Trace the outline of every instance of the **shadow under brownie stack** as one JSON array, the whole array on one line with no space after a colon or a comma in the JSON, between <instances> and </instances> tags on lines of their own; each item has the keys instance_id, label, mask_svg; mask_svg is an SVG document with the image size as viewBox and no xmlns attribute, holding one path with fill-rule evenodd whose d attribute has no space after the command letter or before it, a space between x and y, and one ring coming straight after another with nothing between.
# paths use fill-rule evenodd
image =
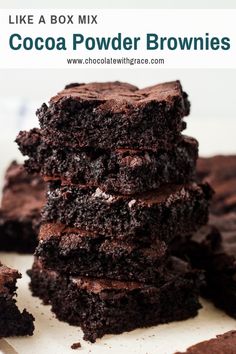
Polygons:
<instances>
[{"instance_id":1,"label":"shadow under brownie stack","mask_svg":"<svg viewBox=\"0 0 236 354\"><path fill-rule=\"evenodd\" d=\"M25 166L29 173L40 173L48 185L47 201L43 213L39 237L40 241L35 253L35 261L30 272L32 293L51 305L58 318L83 329L85 339L93 342L105 334L122 332L167 322L186 319L195 316L200 306L198 298L203 273L191 269L186 263L169 255L169 243L174 237L190 235L207 223L209 201L211 197L211 190L208 184L198 184L194 181L198 147L197 140L180 134L186 126L182 118L189 114L190 104L178 81L162 84L141 90L131 85L119 82L109 83L71 84L50 100L49 107L44 103L37 113L41 128L19 133L17 141L23 154L28 156Z\"/></svg>"}]
</instances>

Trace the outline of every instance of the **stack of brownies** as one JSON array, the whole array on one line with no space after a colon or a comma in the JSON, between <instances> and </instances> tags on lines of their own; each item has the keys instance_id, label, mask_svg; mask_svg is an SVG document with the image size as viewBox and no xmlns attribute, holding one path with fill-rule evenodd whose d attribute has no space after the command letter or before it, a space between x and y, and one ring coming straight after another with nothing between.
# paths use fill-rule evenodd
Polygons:
<instances>
[{"instance_id":1,"label":"stack of brownies","mask_svg":"<svg viewBox=\"0 0 236 354\"><path fill-rule=\"evenodd\" d=\"M186 263L169 255L169 244L173 238L191 235L207 222L211 188L206 184L198 184L194 181L196 160L198 155L198 142L194 139L181 135L181 131L187 127L182 118L189 114L190 103L178 80L140 90L134 86L118 82L109 83L71 84L50 100L49 107L44 103L37 113L41 128L19 133L17 141L23 154L30 158L24 164L29 173L40 173L48 185L47 201L43 211L38 245L33 266L30 272L32 293L51 305L58 318L82 327L85 339L93 341L107 333L119 333L137 328L189 318L196 315L199 308L198 294L202 278L201 272L191 270Z\"/></svg>"}]
</instances>

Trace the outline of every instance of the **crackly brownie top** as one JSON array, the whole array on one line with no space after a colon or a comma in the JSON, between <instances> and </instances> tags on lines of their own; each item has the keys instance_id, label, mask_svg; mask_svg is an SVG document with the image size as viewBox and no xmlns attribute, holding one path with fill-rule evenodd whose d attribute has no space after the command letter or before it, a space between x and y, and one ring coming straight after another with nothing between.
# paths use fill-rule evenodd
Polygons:
<instances>
[{"instance_id":1,"label":"crackly brownie top","mask_svg":"<svg viewBox=\"0 0 236 354\"><path fill-rule=\"evenodd\" d=\"M166 185L159 189L154 192L155 191L149 191L146 193L141 194L138 200L146 204L164 203L169 205L175 201L183 199L189 199L190 197L190 192L197 193L202 193L202 189L201 186L195 183L190 183L192 184L178 185ZM211 191L209 186L209 194L211 194ZM208 186L205 186L207 190L208 190Z\"/></svg>"},{"instance_id":2,"label":"crackly brownie top","mask_svg":"<svg viewBox=\"0 0 236 354\"><path fill-rule=\"evenodd\" d=\"M109 104L112 106L113 111L123 108L128 104L132 106L141 106L146 103L151 101L158 102L165 102L171 106L177 98L181 98L183 107L185 106L186 110L185 115L189 114L189 102L187 102L187 94L183 92L179 81L168 82L148 87L143 89L139 89L135 86L122 82L116 81L114 82L108 82L100 83L96 82L87 84L75 84L66 86L66 88L55 96L51 98L50 103L55 103L64 97L68 98L68 97L83 101L96 101Z\"/></svg>"},{"instance_id":3,"label":"crackly brownie top","mask_svg":"<svg viewBox=\"0 0 236 354\"><path fill-rule=\"evenodd\" d=\"M59 223L45 223L41 225L39 235L39 239L42 240L47 240L51 238L52 237L57 237L59 238L64 235L71 233L79 233L81 237L96 237L96 233L91 231L87 232L88 231L77 229L79 228L70 227L66 225Z\"/></svg>"},{"instance_id":4,"label":"crackly brownie top","mask_svg":"<svg viewBox=\"0 0 236 354\"><path fill-rule=\"evenodd\" d=\"M20 217L26 217L38 213L43 206L44 202L45 189L43 181L37 176L31 176L27 174L22 165L17 163L14 160L9 167L6 172L2 200L2 208L1 213L2 213L9 218Z\"/></svg>"},{"instance_id":5,"label":"crackly brownie top","mask_svg":"<svg viewBox=\"0 0 236 354\"><path fill-rule=\"evenodd\" d=\"M120 252L124 250L129 253L136 250L139 247L134 243L130 242L126 242L114 239L104 239L104 237L94 232L82 230L77 228L69 227L65 225L58 223L46 223L41 225L39 236L39 240L42 242L46 242L53 238L54 239L59 239L59 247L66 250L71 249L77 249L79 241L83 242L84 239L88 238L97 239L101 238L103 239L101 248L99 248L108 254L116 253L114 251ZM151 247L142 247L140 250L144 256L155 259L166 256L167 249L166 244L162 241L158 241Z\"/></svg>"},{"instance_id":6,"label":"crackly brownie top","mask_svg":"<svg viewBox=\"0 0 236 354\"><path fill-rule=\"evenodd\" d=\"M235 354L236 352L236 331L230 331L221 335L217 335L216 338L215 338L201 342L188 348L186 352L179 352L174 354Z\"/></svg>"},{"instance_id":7,"label":"crackly brownie top","mask_svg":"<svg viewBox=\"0 0 236 354\"><path fill-rule=\"evenodd\" d=\"M208 158L201 158L198 160L197 169L198 176L203 180L211 184L216 193L215 193L211 209L213 213L219 214L232 211L236 211L236 155L222 156L221 155Z\"/></svg>"},{"instance_id":8,"label":"crackly brownie top","mask_svg":"<svg viewBox=\"0 0 236 354\"><path fill-rule=\"evenodd\" d=\"M20 274L17 270L13 269L10 268L0 263L0 293L7 292L12 289L15 289L15 284L17 279L22 277L21 276Z\"/></svg>"},{"instance_id":9,"label":"crackly brownie top","mask_svg":"<svg viewBox=\"0 0 236 354\"><path fill-rule=\"evenodd\" d=\"M85 277L72 277L71 279L74 284L80 289L83 289L88 291L92 293L98 294L105 290L107 291L112 290L126 290L131 291L137 289L139 289L145 286L141 283L132 281L121 281L109 279L96 279Z\"/></svg>"}]
</instances>

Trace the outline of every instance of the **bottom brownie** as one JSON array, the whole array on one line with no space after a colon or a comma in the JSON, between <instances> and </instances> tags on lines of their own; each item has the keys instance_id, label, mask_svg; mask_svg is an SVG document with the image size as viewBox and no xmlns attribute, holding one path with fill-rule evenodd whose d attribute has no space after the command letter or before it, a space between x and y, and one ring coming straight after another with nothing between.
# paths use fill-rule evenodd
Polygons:
<instances>
[{"instance_id":1,"label":"bottom brownie","mask_svg":"<svg viewBox=\"0 0 236 354\"><path fill-rule=\"evenodd\" d=\"M81 326L84 333L84 339L92 342L106 334L116 334L142 327L146 327L163 323L167 323L172 321L183 320L195 316L201 306L198 300L199 287L201 282L201 278L200 274L190 270L185 263L177 259L170 260L169 268L166 274L166 279L162 286L158 287L137 282L128 282L103 279L97 279L82 277L63 277L58 273L54 271L50 271L43 268L39 260L36 259L32 268L29 272L31 279L31 288L33 295L38 296L46 303L50 303L53 311L59 319L68 322L69 324Z\"/></svg>"},{"instance_id":2,"label":"bottom brownie","mask_svg":"<svg viewBox=\"0 0 236 354\"><path fill-rule=\"evenodd\" d=\"M14 297L16 289L16 280L22 276L15 270L4 266L0 262L0 338L2 337L15 336L32 335L34 330L34 326L33 322L34 320L33 316L24 309L22 313L19 310L16 305L16 301Z\"/></svg>"}]
</instances>

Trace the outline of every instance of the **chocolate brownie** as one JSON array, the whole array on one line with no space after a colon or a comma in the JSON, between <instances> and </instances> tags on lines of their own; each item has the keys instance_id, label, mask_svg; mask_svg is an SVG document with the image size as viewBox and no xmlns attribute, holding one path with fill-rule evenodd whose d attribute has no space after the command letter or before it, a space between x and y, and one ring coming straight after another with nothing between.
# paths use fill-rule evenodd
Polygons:
<instances>
[{"instance_id":1,"label":"chocolate brownie","mask_svg":"<svg viewBox=\"0 0 236 354\"><path fill-rule=\"evenodd\" d=\"M124 242L113 239L108 240L103 236L94 233L90 233L74 228L67 228L62 225L56 224L43 224L41 228L39 236L40 241L35 253L40 259L43 265L47 268L66 274L94 277L97 278L109 278L119 280L133 280L141 282L154 283L156 284L162 280L163 276L163 269L167 255L167 248L164 242L158 242L151 246L145 247L141 247L129 242Z\"/></svg>"},{"instance_id":2,"label":"chocolate brownie","mask_svg":"<svg viewBox=\"0 0 236 354\"><path fill-rule=\"evenodd\" d=\"M200 275L194 271L191 271L184 262L176 259L172 260L169 272L166 275L166 281L161 287L145 284L138 282L125 282L116 280L102 279L97 279L86 277L62 277L57 271L50 271L42 267L42 265L36 258L33 268L29 273L31 277L31 288L34 296L39 296L45 303L49 302L52 306L52 310L58 318L71 324L81 326L84 333L84 339L92 342L106 334L116 334L132 330L139 327L145 327L189 318L195 316L200 306L198 299L199 285L202 280Z\"/></svg>"},{"instance_id":3,"label":"chocolate brownie","mask_svg":"<svg viewBox=\"0 0 236 354\"><path fill-rule=\"evenodd\" d=\"M207 287L204 292L206 297L210 298L216 306L224 310L229 315L236 318L236 213L229 214L211 218L211 223L217 226L222 235L222 241L221 245L215 254L207 268L208 275L207 276Z\"/></svg>"},{"instance_id":4,"label":"chocolate brownie","mask_svg":"<svg viewBox=\"0 0 236 354\"><path fill-rule=\"evenodd\" d=\"M213 228L209 226L197 233L183 245L179 245L178 252L174 251L174 254L186 258L190 259L192 266L206 271L206 284L202 288L202 294L213 301L216 306L222 309L231 316L236 318L236 213L230 213L222 216L210 216L210 224L215 226Z\"/></svg>"},{"instance_id":5,"label":"chocolate brownie","mask_svg":"<svg viewBox=\"0 0 236 354\"><path fill-rule=\"evenodd\" d=\"M221 246L222 240L222 236L219 230L215 226L208 224L199 229L197 232L192 235L188 235L184 237L179 235L173 239L170 245L171 254L182 259L186 261L190 261L193 267L205 270L208 266L209 263Z\"/></svg>"},{"instance_id":6,"label":"chocolate brownie","mask_svg":"<svg viewBox=\"0 0 236 354\"><path fill-rule=\"evenodd\" d=\"M6 172L5 179L5 183L3 189L2 200L0 214L0 250L7 251L13 251L27 253L32 253L36 247L37 241L37 235L41 218L40 213L41 209L44 204L45 196L45 187L43 181L37 176L33 177L28 175L22 166L14 161L9 167Z\"/></svg>"},{"instance_id":7,"label":"chocolate brownie","mask_svg":"<svg viewBox=\"0 0 236 354\"><path fill-rule=\"evenodd\" d=\"M190 240L176 239L172 248L173 254L189 259L194 267L206 270L206 285L202 290L203 295L211 299L217 307L221 308L230 315L236 318L236 281L236 215L235 211L236 201L236 156L231 156L216 156L208 158L201 158L198 160L197 173L200 180L209 182L215 190L213 201L210 208L211 212L210 223L215 227L210 229L202 229L202 233L196 233Z\"/></svg>"},{"instance_id":8,"label":"chocolate brownie","mask_svg":"<svg viewBox=\"0 0 236 354\"><path fill-rule=\"evenodd\" d=\"M219 215L223 213L236 211L236 155L227 156L216 156L208 158L199 158L197 167L198 175L201 179L209 182L212 186L216 192L214 196L212 205L211 206L211 212Z\"/></svg>"},{"instance_id":9,"label":"chocolate brownie","mask_svg":"<svg viewBox=\"0 0 236 354\"><path fill-rule=\"evenodd\" d=\"M14 298L16 289L16 283L17 279L22 277L17 270L8 268L0 263L0 338L3 337L15 336L32 335L34 330L34 326L33 322L34 320L33 316L24 309L22 313L18 309Z\"/></svg>"},{"instance_id":10,"label":"chocolate brownie","mask_svg":"<svg viewBox=\"0 0 236 354\"><path fill-rule=\"evenodd\" d=\"M161 147L157 152L141 150L119 149L114 151L89 148L74 149L66 147L60 144L58 147L53 147L44 142L44 137L39 129L33 129L28 132L20 132L16 140L23 155L28 155L29 159L25 161L25 168L30 173L40 173L46 181L51 180L61 179L63 184L74 184L98 187L102 190L109 193L132 194L158 188L160 185L168 183L185 183L191 180L195 175L195 168L198 155L198 144L196 140L192 138L184 136L181 138L178 144L174 145L168 150L163 150Z\"/></svg>"},{"instance_id":11,"label":"chocolate brownie","mask_svg":"<svg viewBox=\"0 0 236 354\"><path fill-rule=\"evenodd\" d=\"M178 352L174 354L236 354L236 331L230 331L223 334L219 335L212 339L201 342L188 348L187 351L183 352Z\"/></svg>"},{"instance_id":12,"label":"chocolate brownie","mask_svg":"<svg viewBox=\"0 0 236 354\"><path fill-rule=\"evenodd\" d=\"M60 144L78 147L92 147L106 149L126 148L157 149L161 146L165 146L178 139L180 132L187 126L183 121L183 117L189 114L190 106L186 93L182 91L180 81L174 81L157 85L140 90L136 87L125 83L115 82L81 84L77 86L68 87L51 99L48 107L45 103L37 112L41 128L48 144Z\"/></svg>"},{"instance_id":13,"label":"chocolate brownie","mask_svg":"<svg viewBox=\"0 0 236 354\"><path fill-rule=\"evenodd\" d=\"M206 223L208 219L208 206L211 195L211 188L206 184L198 185L194 183L183 185L169 185L156 190L132 196L112 195L104 193L98 188L82 189L76 186L61 186L56 182L51 182L47 197L47 202L42 214L42 218L44 222L57 222L89 231L96 232L107 237L114 236L115 238L132 239L138 242L149 242L158 239L166 241L179 234L188 234L193 232Z\"/></svg>"}]
</instances>

